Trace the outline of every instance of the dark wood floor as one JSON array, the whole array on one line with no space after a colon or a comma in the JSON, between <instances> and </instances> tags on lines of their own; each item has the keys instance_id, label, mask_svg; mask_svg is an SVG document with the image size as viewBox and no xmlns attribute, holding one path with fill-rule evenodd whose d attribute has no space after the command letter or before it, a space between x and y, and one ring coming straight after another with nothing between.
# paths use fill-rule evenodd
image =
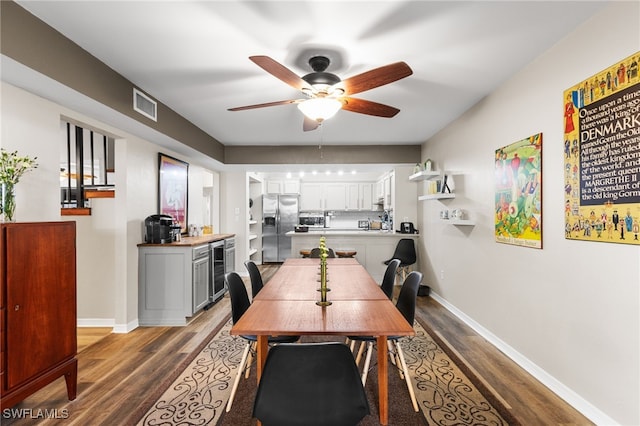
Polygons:
<instances>
[{"instance_id":1,"label":"dark wood floor","mask_svg":"<svg viewBox=\"0 0 640 426\"><path fill-rule=\"evenodd\" d=\"M19 420L8 419L5 411L2 412L2 425L60 424L69 425L131 425L142 414L139 407L150 391L158 387L162 380L198 346L230 310L229 299L226 297L211 309L201 314L185 327L140 327L128 334L111 334L84 349L78 354L79 370L78 397L74 402L67 401L64 380L60 379L18 404L14 409L27 409L21 413L27 417ZM524 425L591 425L591 422L538 382L431 298L419 297L417 316L442 335L476 372L480 374L487 384L497 391L515 416ZM57 415L58 419L31 418L44 410ZM262 267L265 282L275 270L274 266Z\"/></svg>"}]
</instances>

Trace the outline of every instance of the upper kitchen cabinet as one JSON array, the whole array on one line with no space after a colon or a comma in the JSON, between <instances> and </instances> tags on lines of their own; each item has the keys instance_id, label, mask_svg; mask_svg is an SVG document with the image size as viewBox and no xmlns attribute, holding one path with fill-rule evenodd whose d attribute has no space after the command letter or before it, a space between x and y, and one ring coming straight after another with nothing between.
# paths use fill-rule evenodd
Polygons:
<instances>
[{"instance_id":1,"label":"upper kitchen cabinet","mask_svg":"<svg viewBox=\"0 0 640 426\"><path fill-rule=\"evenodd\" d=\"M314 182L312 183L301 183L300 210L304 211L345 210L348 203L346 201L347 196L345 183L322 183Z\"/></svg>"},{"instance_id":2,"label":"upper kitchen cabinet","mask_svg":"<svg viewBox=\"0 0 640 426\"><path fill-rule=\"evenodd\" d=\"M377 208L377 205L374 205L374 182L363 182L357 183L355 182L346 184L347 210L365 210L369 211Z\"/></svg>"},{"instance_id":3,"label":"upper kitchen cabinet","mask_svg":"<svg viewBox=\"0 0 640 426\"><path fill-rule=\"evenodd\" d=\"M383 209L388 210L393 209L394 204L392 196L393 196L393 188L395 185L395 175L393 170L384 174L377 180L376 185L376 192L377 204L383 207Z\"/></svg>"},{"instance_id":4,"label":"upper kitchen cabinet","mask_svg":"<svg viewBox=\"0 0 640 426\"><path fill-rule=\"evenodd\" d=\"M292 179L270 179L266 181L266 194L300 194L300 181Z\"/></svg>"},{"instance_id":5,"label":"upper kitchen cabinet","mask_svg":"<svg viewBox=\"0 0 640 426\"><path fill-rule=\"evenodd\" d=\"M347 201L346 183L326 183L324 188L325 190L325 210L347 210Z\"/></svg>"},{"instance_id":6,"label":"upper kitchen cabinet","mask_svg":"<svg viewBox=\"0 0 640 426\"><path fill-rule=\"evenodd\" d=\"M311 183L304 182L300 186L301 189L299 207L300 211L320 211L324 210L324 205L323 184L315 182Z\"/></svg>"},{"instance_id":7,"label":"upper kitchen cabinet","mask_svg":"<svg viewBox=\"0 0 640 426\"><path fill-rule=\"evenodd\" d=\"M374 182L305 182L300 185L301 190L300 195L300 211L319 211L334 210L338 211L359 210L364 210L368 211L377 209L374 202Z\"/></svg>"}]
</instances>

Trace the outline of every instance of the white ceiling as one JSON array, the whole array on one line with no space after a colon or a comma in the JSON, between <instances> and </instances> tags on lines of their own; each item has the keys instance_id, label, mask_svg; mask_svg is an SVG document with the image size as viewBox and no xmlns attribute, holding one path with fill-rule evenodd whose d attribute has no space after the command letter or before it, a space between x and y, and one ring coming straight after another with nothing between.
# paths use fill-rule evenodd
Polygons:
<instances>
[{"instance_id":1,"label":"white ceiling","mask_svg":"<svg viewBox=\"0 0 640 426\"><path fill-rule=\"evenodd\" d=\"M232 145L367 144L421 144L602 8L606 1L266 1L17 1L20 5L59 31L151 95L183 116L225 145ZM390 120L341 110L317 131L302 132L302 114L294 104L236 112L226 111L229 107L300 98L300 93L264 71L247 58L253 55L268 55L301 76L311 71L305 63L309 53L332 55L334 61L328 70L344 78L397 61L405 61L415 72L405 79L361 93L357 97L397 107L402 111Z\"/></svg>"}]
</instances>

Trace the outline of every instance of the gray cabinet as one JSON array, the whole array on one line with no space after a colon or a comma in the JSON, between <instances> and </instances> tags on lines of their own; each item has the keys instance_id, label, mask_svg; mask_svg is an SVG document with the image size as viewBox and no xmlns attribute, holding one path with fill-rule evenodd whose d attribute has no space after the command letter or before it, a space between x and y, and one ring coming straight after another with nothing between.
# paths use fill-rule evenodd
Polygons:
<instances>
[{"instance_id":1,"label":"gray cabinet","mask_svg":"<svg viewBox=\"0 0 640 426\"><path fill-rule=\"evenodd\" d=\"M148 326L174 326L185 325L189 319L209 302L209 256L198 258L197 247L185 246L157 245L159 246L140 246L139 251L139 281L138 308L139 325Z\"/></svg>"},{"instance_id":2,"label":"gray cabinet","mask_svg":"<svg viewBox=\"0 0 640 426\"><path fill-rule=\"evenodd\" d=\"M210 288L209 284L210 274L210 265L209 246L207 245L193 248L192 276L193 300L192 309L194 314L197 312L208 304L210 300Z\"/></svg>"}]
</instances>

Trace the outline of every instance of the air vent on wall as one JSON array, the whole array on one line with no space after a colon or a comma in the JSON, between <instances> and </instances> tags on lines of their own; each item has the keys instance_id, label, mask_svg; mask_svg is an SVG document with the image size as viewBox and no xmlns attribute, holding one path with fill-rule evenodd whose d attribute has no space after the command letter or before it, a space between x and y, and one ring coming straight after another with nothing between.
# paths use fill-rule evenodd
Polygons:
<instances>
[{"instance_id":1,"label":"air vent on wall","mask_svg":"<svg viewBox=\"0 0 640 426\"><path fill-rule=\"evenodd\" d=\"M147 117L157 122L157 102L153 100L148 96L139 90L133 87L133 104L134 110Z\"/></svg>"}]
</instances>

